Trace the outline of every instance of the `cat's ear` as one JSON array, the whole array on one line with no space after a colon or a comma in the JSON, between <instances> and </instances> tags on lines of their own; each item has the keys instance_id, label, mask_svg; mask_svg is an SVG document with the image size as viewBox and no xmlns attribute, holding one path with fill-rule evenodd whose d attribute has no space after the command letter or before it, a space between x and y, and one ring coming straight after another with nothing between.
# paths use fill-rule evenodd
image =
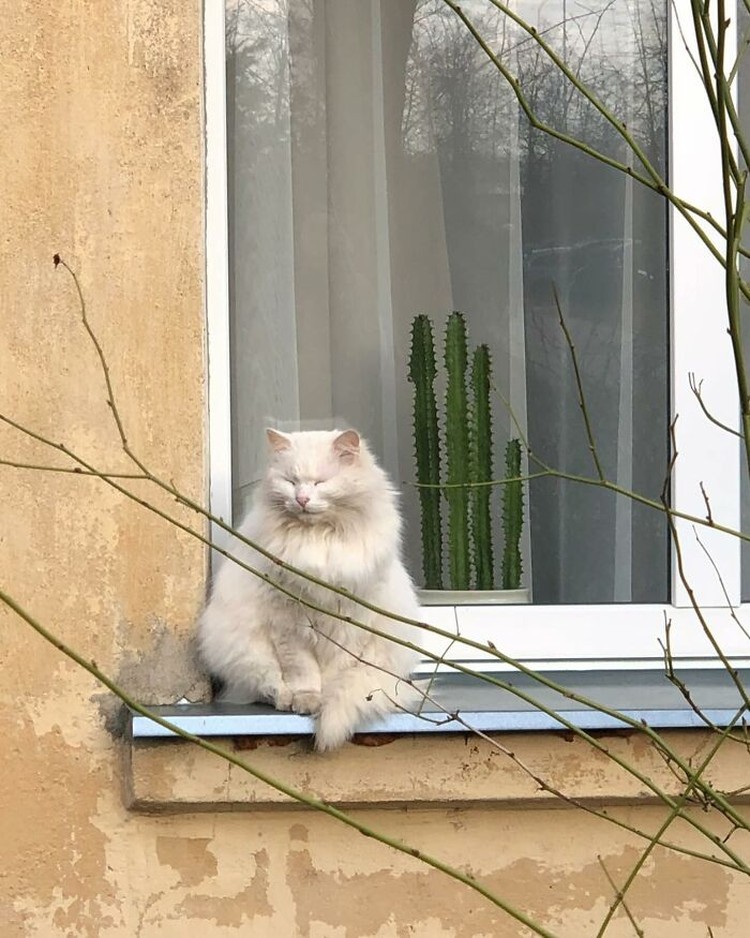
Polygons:
<instances>
[{"instance_id":1,"label":"cat's ear","mask_svg":"<svg viewBox=\"0 0 750 938\"><path fill-rule=\"evenodd\" d=\"M354 430L346 430L339 435L333 442L333 448L342 461L349 463L353 461L359 455L360 449L360 438L358 433Z\"/></svg>"},{"instance_id":2,"label":"cat's ear","mask_svg":"<svg viewBox=\"0 0 750 938\"><path fill-rule=\"evenodd\" d=\"M288 436L272 428L267 428L266 431L267 438L271 448L274 452L278 452L291 448L292 442Z\"/></svg>"}]
</instances>

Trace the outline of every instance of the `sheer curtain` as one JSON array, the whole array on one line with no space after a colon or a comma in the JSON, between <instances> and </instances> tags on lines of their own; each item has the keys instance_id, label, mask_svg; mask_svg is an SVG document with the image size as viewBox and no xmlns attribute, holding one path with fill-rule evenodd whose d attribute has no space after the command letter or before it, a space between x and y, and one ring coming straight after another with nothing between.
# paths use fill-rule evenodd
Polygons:
<instances>
[{"instance_id":1,"label":"sheer curtain","mask_svg":"<svg viewBox=\"0 0 750 938\"><path fill-rule=\"evenodd\" d=\"M450 296L440 197L424 197L424 188L439 186L438 174L421 173L412 190L404 186L397 155L387 151L399 143L405 73L415 3L352 3L345 0L316 0L263 5L230 4L228 8L228 75L234 124L230 132L232 226L235 411L237 444L235 474L242 501L262 465L262 429L268 422L291 429L353 424L366 435L390 471L400 480L410 472L402 453L399 396L404 394L405 347L412 308L444 309ZM409 232L391 225L390 212L404 197L429 233L430 245L425 249L419 226ZM406 245L412 276L408 285L393 281L399 277L400 253ZM408 227L413 217L403 214Z\"/></svg>"},{"instance_id":2,"label":"sheer curtain","mask_svg":"<svg viewBox=\"0 0 750 938\"><path fill-rule=\"evenodd\" d=\"M567 351L557 320L552 289L554 283L581 356L591 413L607 474L650 494L666 463L666 390L665 227L663 211L615 174L529 130L507 85L451 11L438 0L277 0L261 4L228 0L227 21L235 508L241 514L264 459L263 427L269 424L289 429L356 425L403 489L411 570L420 572L411 426L411 389L406 379L410 324L415 313L430 313L441 341L445 317L454 308L465 312L472 344L487 342L493 354L496 467L501 474L501 451L514 431L503 400L509 401L535 452L560 469L590 474L591 467ZM659 525L630 506L623 509L596 490L545 480L530 484L525 568L537 600L548 602L663 599L666 588L666 539ZM573 132L588 130L574 101L561 110L561 89L537 53L491 4L477 1L463 4L500 55L526 79L538 102ZM577 41L620 98L633 101L644 89L627 77L619 41L616 60L597 36L606 24L602 14L595 29L589 7L575 15ZM652 92L649 101L662 124L652 127L658 145L663 129L664 103ZM622 16L607 28L625 30L633 4L615 0ZM543 7L560 23L559 2L524 4L537 17ZM614 144L595 123L604 146Z\"/></svg>"},{"instance_id":3,"label":"sheer curtain","mask_svg":"<svg viewBox=\"0 0 750 938\"><path fill-rule=\"evenodd\" d=\"M553 286L576 348L588 415L605 477L658 501L664 484L668 461L667 221L664 201L622 173L546 136L528 130L523 158L523 213L530 439L538 454L549 464L572 474L595 477L567 343L558 322ZM537 600L554 602L661 601L667 599L667 531L660 514L613 494L560 480L532 482L532 549ZM594 92L626 123L655 164L663 169L665 158L666 90L666 4L619 2L584 7L569 0L523 4L523 11ZM522 79L541 119L625 164L635 160L611 127L526 43L519 52Z\"/></svg>"}]
</instances>

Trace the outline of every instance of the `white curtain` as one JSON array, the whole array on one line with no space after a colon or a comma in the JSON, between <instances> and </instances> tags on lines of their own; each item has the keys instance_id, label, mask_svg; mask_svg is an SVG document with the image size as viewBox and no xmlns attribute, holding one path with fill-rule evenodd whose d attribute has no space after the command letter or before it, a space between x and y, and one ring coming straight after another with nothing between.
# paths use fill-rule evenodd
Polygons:
<instances>
[{"instance_id":1,"label":"white curtain","mask_svg":"<svg viewBox=\"0 0 750 938\"><path fill-rule=\"evenodd\" d=\"M566 471L591 471L569 360L552 301L553 282L579 344L594 422L608 473L653 488L654 468L666 453L666 331L664 215L609 171L527 129L508 86L452 12L439 0L278 0L260 5L230 0L227 5L234 412L236 507L240 513L263 462L262 428L269 423L288 429L352 425L362 430L403 490L411 567L420 576L411 422L411 388L406 379L410 324L415 313L429 313L437 324L440 344L446 315L457 308L466 314L472 344L487 342L493 353L496 469L500 475L505 441L516 434L502 400L508 400L538 454ZM555 482L532 483L524 555L536 599L547 602L646 599L667 588L665 536L635 509L620 510L600 493ZM526 80L539 105L583 132L581 110L560 97L562 91L536 51L490 3L464 4L503 59ZM590 58L595 45L578 9L573 20ZM535 16L543 7L560 22L559 0L524 4ZM620 15L609 30L626 28L626 0L614 0ZM609 71L621 96L628 82ZM561 37L574 52L573 35Z\"/></svg>"}]
</instances>

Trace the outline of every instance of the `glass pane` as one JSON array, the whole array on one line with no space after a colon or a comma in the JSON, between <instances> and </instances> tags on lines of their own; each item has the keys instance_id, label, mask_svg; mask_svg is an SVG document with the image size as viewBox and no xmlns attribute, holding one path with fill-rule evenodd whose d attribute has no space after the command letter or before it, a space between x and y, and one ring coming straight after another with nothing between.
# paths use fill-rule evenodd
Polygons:
<instances>
[{"instance_id":1,"label":"glass pane","mask_svg":"<svg viewBox=\"0 0 750 938\"><path fill-rule=\"evenodd\" d=\"M556 311L555 290L575 343L599 457L608 478L653 498L660 494L667 463L667 256L665 204L621 173L529 126L508 83L452 11L438 0L382 0L365 5L342 0L248 4L228 0L227 15L235 508L242 514L263 460L262 428L269 424L288 429L353 425L363 432L403 492L409 562L417 583L423 581L408 361L412 320L417 313L431 316L440 363L447 316L455 309L464 313L471 348L486 343L492 358L493 478L502 477L506 442L521 436L542 461L567 473L595 477L570 360ZM591 486L547 478L528 483L522 539L523 583L540 602L662 601L667 598L667 535L661 517ZM543 0L518 4L519 10L567 60L577 75L626 123L660 171L665 163L665 2ZM616 133L562 77L531 39L486 0L462 4L503 64L520 78L527 99L539 118L618 160L632 162ZM492 494L495 565L498 576L504 536L498 487ZM440 408L446 384L442 374L436 384Z\"/></svg>"}]
</instances>

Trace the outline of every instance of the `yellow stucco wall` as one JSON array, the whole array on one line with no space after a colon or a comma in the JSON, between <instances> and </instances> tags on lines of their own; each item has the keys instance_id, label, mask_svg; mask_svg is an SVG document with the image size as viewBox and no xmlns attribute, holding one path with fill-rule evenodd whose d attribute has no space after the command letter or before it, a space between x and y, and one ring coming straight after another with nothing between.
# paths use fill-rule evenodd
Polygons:
<instances>
[{"instance_id":1,"label":"yellow stucco wall","mask_svg":"<svg viewBox=\"0 0 750 938\"><path fill-rule=\"evenodd\" d=\"M158 0L44 3L21 0L4 6L0 28L2 225L0 241L0 412L112 474L136 471L120 446L95 351L85 333L74 283L51 259L56 251L78 272L89 315L104 350L128 440L152 471L199 500L205 492L205 387L200 3ZM4 938L185 938L189 936L309 936L319 938L518 936L523 929L477 894L323 816L287 806L182 744L146 744L130 754L111 695L6 609L0 609L0 935ZM351 805L356 818L477 875L498 893L566 938L594 935L613 893L600 864L621 883L643 846L637 836L543 796L499 754L456 736L444 741L398 740L380 748L350 747L330 757L314 756L297 742L240 753L314 793ZM204 586L205 554L200 545L96 478L0 465L0 585L31 613L142 699L155 703L202 690L189 653L189 635ZM650 938L733 938L747 934L750 890L736 875L681 855L656 850L628 901ZM583 746L555 736L506 739L536 771L551 773L557 785L609 810L630 825L653 831L665 814L635 786L624 786ZM66 456L4 424L0 428L0 458L18 463L70 467ZM123 482L189 524L200 522L145 481ZM720 781L737 786L745 771L740 749L723 760ZM635 737L612 741L659 773ZM703 734L674 737L687 754L700 749ZM608 935L630 936L634 929L621 913Z\"/></svg>"}]
</instances>

